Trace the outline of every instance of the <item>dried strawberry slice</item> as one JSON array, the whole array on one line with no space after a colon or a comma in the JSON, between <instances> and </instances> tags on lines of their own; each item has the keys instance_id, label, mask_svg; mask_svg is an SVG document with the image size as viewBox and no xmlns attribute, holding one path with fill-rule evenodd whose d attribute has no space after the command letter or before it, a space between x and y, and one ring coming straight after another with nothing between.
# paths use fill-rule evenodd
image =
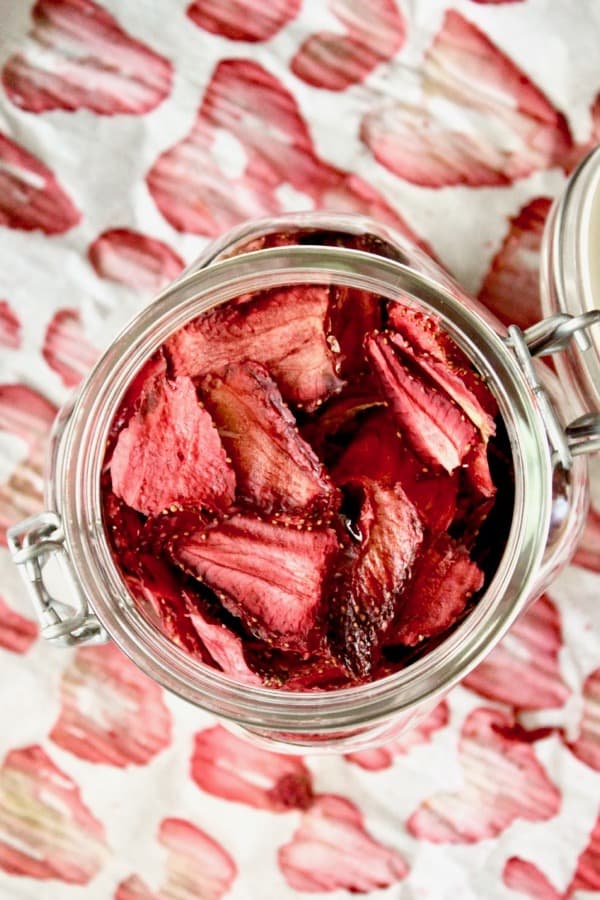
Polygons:
<instances>
[{"instance_id":1,"label":"dried strawberry slice","mask_svg":"<svg viewBox=\"0 0 600 900\"><path fill-rule=\"evenodd\" d=\"M296 520L296 526L269 523L247 515L235 514L224 521L189 534L182 534L171 543L171 557L185 571L210 587L218 596L227 610L239 618L250 633L276 647L303 651L315 648L321 641L322 600L329 564L338 547L336 535L331 529L304 531L302 520Z\"/></svg>"},{"instance_id":2,"label":"dried strawberry slice","mask_svg":"<svg viewBox=\"0 0 600 900\"><path fill-rule=\"evenodd\" d=\"M148 553L142 552L137 554L137 564L134 572L125 576L126 584L140 607L148 613L149 617L163 632L172 641L193 655L197 655L210 665L212 661L199 637L198 633L190 620L185 607L186 599L184 588L166 562Z\"/></svg>"},{"instance_id":3,"label":"dried strawberry slice","mask_svg":"<svg viewBox=\"0 0 600 900\"><path fill-rule=\"evenodd\" d=\"M400 357L414 370L422 372L436 387L447 394L460 408L470 420L479 430L484 441L488 441L489 437L495 434L495 425L493 417L484 409L475 394L467 385L467 380L475 377L473 371L467 368L453 369L449 364L449 360L442 360L422 352L419 346L413 347L399 334L390 335L390 340Z\"/></svg>"},{"instance_id":4,"label":"dried strawberry slice","mask_svg":"<svg viewBox=\"0 0 600 900\"><path fill-rule=\"evenodd\" d=\"M425 639L442 633L458 620L465 610L472 595L483 587L484 574L470 558L467 549L446 535L441 535L425 551L418 560L413 577L400 601L398 618L386 636L386 643L413 646Z\"/></svg>"},{"instance_id":5,"label":"dried strawberry slice","mask_svg":"<svg viewBox=\"0 0 600 900\"><path fill-rule=\"evenodd\" d=\"M110 465L114 492L130 506L147 515L155 515L173 504L201 506L213 509L226 509L233 501L235 489L235 476L227 461L221 441L208 412L199 405L194 385L189 377L181 376L172 381L159 377L152 378L145 385L140 406L118 437Z\"/></svg>"},{"instance_id":6,"label":"dried strawberry slice","mask_svg":"<svg viewBox=\"0 0 600 900\"><path fill-rule=\"evenodd\" d=\"M353 531L359 539L358 547L348 555L355 556L342 575L331 615L331 640L336 654L352 674L362 676L369 674L376 659L382 639L396 612L396 597L408 579L423 539L423 529L416 510L400 486L387 487L367 479L358 479L346 485L346 490L361 495L360 515Z\"/></svg>"},{"instance_id":7,"label":"dried strawberry slice","mask_svg":"<svg viewBox=\"0 0 600 900\"><path fill-rule=\"evenodd\" d=\"M248 665L245 658L242 639L229 628L227 624L211 616L201 608L199 603L193 603L186 597L186 610L190 622L210 656L222 671L236 680L252 685L262 685L262 679Z\"/></svg>"},{"instance_id":8,"label":"dried strawberry slice","mask_svg":"<svg viewBox=\"0 0 600 900\"><path fill-rule=\"evenodd\" d=\"M207 376L201 383L202 396L216 424L226 451L232 460L237 482L237 499L252 504L266 514L278 512L306 515L314 512L320 515L331 509L335 501L336 491L314 451L299 435L294 418L282 399L279 389L264 367L257 363L249 362L228 367L220 376Z\"/></svg>"},{"instance_id":9,"label":"dried strawberry slice","mask_svg":"<svg viewBox=\"0 0 600 900\"><path fill-rule=\"evenodd\" d=\"M394 422L386 411L376 411L361 426L331 471L331 478L338 485L351 479L363 476L387 485L399 483L415 507L424 525L434 533L446 531L454 519L457 507L458 471L449 475L442 471L433 471L424 466L414 453L398 435Z\"/></svg>"},{"instance_id":10,"label":"dried strawberry slice","mask_svg":"<svg viewBox=\"0 0 600 900\"><path fill-rule=\"evenodd\" d=\"M140 544L143 519L137 511L130 508L109 489L109 476L103 476L103 508L104 522L112 545L121 565L130 571L135 571L136 565L136 554Z\"/></svg>"},{"instance_id":11,"label":"dried strawberry slice","mask_svg":"<svg viewBox=\"0 0 600 900\"><path fill-rule=\"evenodd\" d=\"M389 335L373 333L367 336L366 343L367 353L403 435L421 459L427 464L443 467L450 474L460 465L476 439L475 429L456 405L428 379L420 373L415 375L413 368L400 361Z\"/></svg>"},{"instance_id":12,"label":"dried strawberry slice","mask_svg":"<svg viewBox=\"0 0 600 900\"><path fill-rule=\"evenodd\" d=\"M347 376L355 375L366 366L363 345L364 333L380 329L382 325L382 298L375 293L337 285L332 287L332 315L333 331L340 346L343 358L341 368L342 375Z\"/></svg>"},{"instance_id":13,"label":"dried strawberry slice","mask_svg":"<svg viewBox=\"0 0 600 900\"><path fill-rule=\"evenodd\" d=\"M165 345L175 372L196 377L218 371L228 365L248 359L264 364L277 383L285 400L309 411L313 410L332 394L341 389L343 383L337 376L337 343L329 335L329 287L308 285L299 287L281 288L253 296L252 301L221 306L207 312L170 337Z\"/></svg>"}]
</instances>

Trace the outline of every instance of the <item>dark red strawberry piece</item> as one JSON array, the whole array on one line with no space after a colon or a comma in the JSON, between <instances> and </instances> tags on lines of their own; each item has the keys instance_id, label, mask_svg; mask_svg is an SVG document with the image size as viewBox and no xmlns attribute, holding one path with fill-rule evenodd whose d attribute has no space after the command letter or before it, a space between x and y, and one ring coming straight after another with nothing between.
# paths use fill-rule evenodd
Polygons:
<instances>
[{"instance_id":1,"label":"dark red strawberry piece","mask_svg":"<svg viewBox=\"0 0 600 900\"><path fill-rule=\"evenodd\" d=\"M373 333L366 338L367 353L402 434L425 464L440 466L450 474L460 465L476 439L475 429L456 405L430 381L400 360L389 335Z\"/></svg>"},{"instance_id":2,"label":"dark red strawberry piece","mask_svg":"<svg viewBox=\"0 0 600 900\"><path fill-rule=\"evenodd\" d=\"M167 341L166 348L176 374L186 374L195 377L218 371L228 365L248 359L264 364L276 381L285 400L309 411L313 410L332 394L341 389L343 382L337 377L337 349L335 340L329 337L329 287L307 286L282 288L256 295L245 302L220 306L207 312L176 333Z\"/></svg>"},{"instance_id":3,"label":"dark red strawberry piece","mask_svg":"<svg viewBox=\"0 0 600 900\"><path fill-rule=\"evenodd\" d=\"M358 539L356 547L349 550L349 561L342 574L331 611L331 638L335 653L352 674L364 677L370 673L384 635L396 612L396 597L408 579L423 539L423 529L416 510L400 486L387 487L367 479L357 479L346 486L348 492L358 494L360 499L360 515L351 530Z\"/></svg>"},{"instance_id":4,"label":"dark red strawberry piece","mask_svg":"<svg viewBox=\"0 0 600 900\"><path fill-rule=\"evenodd\" d=\"M341 372L344 377L355 375L366 366L363 344L364 333L380 329L382 325L382 309L383 301L381 297L371 292L335 285L332 289L332 315L333 331L338 341L342 354Z\"/></svg>"},{"instance_id":5,"label":"dark red strawberry piece","mask_svg":"<svg viewBox=\"0 0 600 900\"><path fill-rule=\"evenodd\" d=\"M332 480L337 484L342 484L350 479L363 476L389 486L399 483L415 507L424 525L434 533L446 531L455 517L457 505L458 471L450 475L442 471L434 471L426 467L398 435L395 424L387 411L376 411L361 426L331 471Z\"/></svg>"},{"instance_id":6,"label":"dark red strawberry piece","mask_svg":"<svg viewBox=\"0 0 600 900\"><path fill-rule=\"evenodd\" d=\"M140 406L118 437L110 465L114 492L130 506L147 515L155 515L173 504L191 505L224 510L233 502L235 488L235 478L210 415L199 403L193 383L187 376L181 376L171 381L157 376L146 383Z\"/></svg>"},{"instance_id":7,"label":"dark red strawberry piece","mask_svg":"<svg viewBox=\"0 0 600 900\"><path fill-rule=\"evenodd\" d=\"M300 425L301 434L327 464L332 464L355 431L362 418L369 410L386 405L376 384L369 374L346 385L340 394L335 395L315 414Z\"/></svg>"},{"instance_id":8,"label":"dark red strawberry piece","mask_svg":"<svg viewBox=\"0 0 600 900\"><path fill-rule=\"evenodd\" d=\"M495 425L493 417L482 405L474 392L469 389L468 381L476 378L475 373L465 366L460 368L452 366L449 358L441 358L430 355L418 344L412 345L399 334L392 334L390 340L401 359L414 370L419 371L433 384L455 402L480 432L485 443L495 432ZM491 394L487 406L492 406L494 402Z\"/></svg>"},{"instance_id":9,"label":"dark red strawberry piece","mask_svg":"<svg viewBox=\"0 0 600 900\"><path fill-rule=\"evenodd\" d=\"M258 675L264 686L292 691L327 690L355 684L357 680L334 658L330 651L325 649L316 654L309 656L295 652L277 650L260 641L245 642L245 657L249 666Z\"/></svg>"},{"instance_id":10,"label":"dark red strawberry piece","mask_svg":"<svg viewBox=\"0 0 600 900\"><path fill-rule=\"evenodd\" d=\"M172 541L171 553L174 560L183 570L201 581L214 591L228 611L239 618L250 633L276 647L303 651L318 647L321 641L322 597L330 563L339 546L333 530L301 530L306 527L301 519L295 525L272 524L247 515L235 514L226 520Z\"/></svg>"},{"instance_id":11,"label":"dark red strawberry piece","mask_svg":"<svg viewBox=\"0 0 600 900\"><path fill-rule=\"evenodd\" d=\"M331 510L336 498L336 492L316 454L300 436L293 416L283 401L277 386L263 365L248 362L228 367L220 376L207 376L201 383L202 396L214 420L236 474L238 500L256 507L263 513L323 514Z\"/></svg>"},{"instance_id":12,"label":"dark red strawberry piece","mask_svg":"<svg viewBox=\"0 0 600 900\"><path fill-rule=\"evenodd\" d=\"M442 633L458 620L465 610L472 595L483 586L484 574L471 559L466 548L445 535L441 535L426 549L417 562L413 576L399 603L399 611L397 619L386 635L386 643L413 646L425 639Z\"/></svg>"}]
</instances>

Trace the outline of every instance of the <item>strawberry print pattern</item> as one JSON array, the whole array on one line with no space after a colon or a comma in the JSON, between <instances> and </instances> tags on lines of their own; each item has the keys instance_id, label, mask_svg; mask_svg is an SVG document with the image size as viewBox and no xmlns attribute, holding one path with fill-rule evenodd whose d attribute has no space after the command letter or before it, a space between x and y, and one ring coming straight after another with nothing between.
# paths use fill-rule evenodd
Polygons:
<instances>
[{"instance_id":1,"label":"strawberry print pattern","mask_svg":"<svg viewBox=\"0 0 600 900\"><path fill-rule=\"evenodd\" d=\"M7 135L0 132L0 226L29 231L38 229L49 235L62 234L79 223L81 215L61 186L52 172L46 165Z\"/></svg>"},{"instance_id":2,"label":"strawberry print pattern","mask_svg":"<svg viewBox=\"0 0 600 900\"><path fill-rule=\"evenodd\" d=\"M93 762L123 767L129 764L143 765L171 743L171 716L163 701L161 688L147 677L112 644L105 647L84 647L78 651L71 664L64 672L61 687L61 712L49 735L54 743L83 759Z\"/></svg>"},{"instance_id":3,"label":"strawberry print pattern","mask_svg":"<svg viewBox=\"0 0 600 900\"><path fill-rule=\"evenodd\" d=\"M251 0L194 0L187 9L187 15L197 26L211 33L236 41L256 42L269 40L298 14L301 5L300 0L274 0L270 3L257 5Z\"/></svg>"},{"instance_id":4,"label":"strawberry print pattern","mask_svg":"<svg viewBox=\"0 0 600 900\"><path fill-rule=\"evenodd\" d=\"M190 0L129 4L106 0L0 0L0 545L9 526L44 509L44 466L50 430L58 408L83 379L123 322L190 265L209 239L251 217L314 209L359 213L397 230L446 265L502 322L527 327L540 317L539 268L544 225L567 176L600 141L600 61L584 38L599 33L595 4L578 4L576 16L535 0L466 0L459 2L247 0ZM409 730L380 747L324 757L268 752L164 691L111 644L60 652L40 641L34 611L3 546L0 550L0 898L26 900L220 900L229 897L351 896L524 898L574 900L600 892L600 618L600 512L597 467L592 471L592 508L571 568L519 618L495 651ZM190 609L185 638L203 644L250 688L259 680L244 657L241 640ZM456 502L456 485L448 478L429 523L432 528ZM364 350L338 322L347 357L360 360ZM352 457L341 458L337 475L351 470ZM375 449L380 436L375 427L364 435Z\"/></svg>"},{"instance_id":5,"label":"strawberry print pattern","mask_svg":"<svg viewBox=\"0 0 600 900\"><path fill-rule=\"evenodd\" d=\"M347 31L344 35L334 32L320 32L311 36L303 43L291 62L291 68L295 75L315 87L338 91L363 80L378 64L392 58L404 43L405 31L404 19L394 0L377 0L367 6L354 0L330 0L329 9Z\"/></svg>"},{"instance_id":6,"label":"strawberry print pattern","mask_svg":"<svg viewBox=\"0 0 600 900\"><path fill-rule=\"evenodd\" d=\"M64 882L85 885L97 874L106 859L107 849L104 826L96 819L83 801L79 787L67 774L59 769L40 746L32 746L8 752L0 770L0 869L12 875L21 875L36 879L57 879Z\"/></svg>"},{"instance_id":7,"label":"strawberry print pattern","mask_svg":"<svg viewBox=\"0 0 600 900\"><path fill-rule=\"evenodd\" d=\"M75 387L89 371L98 358L98 352L90 343L83 332L80 314L76 309L61 309L56 312L48 326L45 336L42 355L48 364L59 376L65 387Z\"/></svg>"},{"instance_id":8,"label":"strawberry print pattern","mask_svg":"<svg viewBox=\"0 0 600 900\"><path fill-rule=\"evenodd\" d=\"M126 33L102 6L89 0L38 0L32 11L33 27L22 49L8 60L1 75L6 94L16 106L29 112L39 113L54 109L75 110L85 108L102 115L122 113L140 115L153 109L171 92L172 66L169 61Z\"/></svg>"},{"instance_id":9,"label":"strawberry print pattern","mask_svg":"<svg viewBox=\"0 0 600 900\"><path fill-rule=\"evenodd\" d=\"M407 823L408 829L415 837L437 843L471 843L499 835L514 821L521 818L531 821L545 821L557 814L560 808L560 794L537 759L530 744L511 734L511 715L489 708L480 708L469 715L462 728L458 751L464 775L464 788L456 794L440 793L427 800L412 814Z\"/></svg>"},{"instance_id":10,"label":"strawberry print pattern","mask_svg":"<svg viewBox=\"0 0 600 900\"><path fill-rule=\"evenodd\" d=\"M134 875L120 883L114 896L114 900L169 900L176 897L180 900L195 900L200 897L204 900L220 900L231 888L237 873L237 868L233 860L223 847L207 834L187 820L168 817L161 822L158 834L158 843L167 850L166 877L161 887L156 893L149 890L140 876Z\"/></svg>"},{"instance_id":11,"label":"strawberry print pattern","mask_svg":"<svg viewBox=\"0 0 600 900\"><path fill-rule=\"evenodd\" d=\"M0 300L0 346L12 349L18 349L21 344L21 332L22 326L19 318L7 300Z\"/></svg>"},{"instance_id":12,"label":"strawberry print pattern","mask_svg":"<svg viewBox=\"0 0 600 900\"><path fill-rule=\"evenodd\" d=\"M112 229L103 233L90 245L88 253L89 259L99 277L109 279L150 295L157 292L163 287L178 276L184 267L184 263L180 256L163 242L129 229Z\"/></svg>"},{"instance_id":13,"label":"strawberry print pattern","mask_svg":"<svg viewBox=\"0 0 600 900\"><path fill-rule=\"evenodd\" d=\"M509 184L540 169L561 163L573 144L565 116L554 108L542 92L476 26L454 10L449 10L437 35L427 53L422 71L423 97L421 107L386 101L368 113L363 120L361 136L377 160L396 174L418 185L437 188L450 185L497 186ZM481 114L495 124L488 140L476 132L476 120ZM458 130L446 123L450 114L445 104L453 105L457 120L473 125L469 130Z\"/></svg>"}]
</instances>

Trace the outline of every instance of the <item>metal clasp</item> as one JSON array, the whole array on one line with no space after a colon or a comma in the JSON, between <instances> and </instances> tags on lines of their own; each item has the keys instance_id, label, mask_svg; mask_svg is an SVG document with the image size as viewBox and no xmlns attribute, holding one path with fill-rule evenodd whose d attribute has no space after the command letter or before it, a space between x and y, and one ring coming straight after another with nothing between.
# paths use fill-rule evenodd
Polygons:
<instances>
[{"instance_id":1,"label":"metal clasp","mask_svg":"<svg viewBox=\"0 0 600 900\"><path fill-rule=\"evenodd\" d=\"M558 418L553 404L541 382L533 364L533 357L550 355L565 350L574 338L582 351L588 350L591 346L587 330L600 322L600 310L592 310L577 316L557 314L544 319L523 331L515 325L509 325L507 343L513 350L529 385L536 396L545 425L549 440L557 460L564 469L570 469L573 456L600 451L600 413L588 413L580 417L564 428Z\"/></svg>"},{"instance_id":2,"label":"metal clasp","mask_svg":"<svg viewBox=\"0 0 600 900\"><path fill-rule=\"evenodd\" d=\"M42 637L49 642L61 646L72 646L105 643L108 639L108 635L96 617L90 613L87 601L79 589L65 545L64 534L59 516L51 512L45 512L25 520L8 530L7 537L10 552L24 581L40 623ZM56 558L73 598L68 604L55 599L48 590L44 578L43 570L50 560Z\"/></svg>"}]
</instances>

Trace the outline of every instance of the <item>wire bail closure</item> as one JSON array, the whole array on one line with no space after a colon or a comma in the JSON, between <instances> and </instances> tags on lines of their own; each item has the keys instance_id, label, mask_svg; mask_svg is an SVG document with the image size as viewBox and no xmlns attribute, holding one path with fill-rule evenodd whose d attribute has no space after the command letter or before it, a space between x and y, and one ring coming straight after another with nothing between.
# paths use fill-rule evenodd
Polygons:
<instances>
[{"instance_id":1,"label":"wire bail closure","mask_svg":"<svg viewBox=\"0 0 600 900\"><path fill-rule=\"evenodd\" d=\"M45 512L29 518L8 530L7 538L12 557L20 572L40 623L41 635L45 640L56 645L70 647L86 644L98 644L107 642L110 638L94 614L90 613L87 601L78 589L77 582L72 571L61 522L59 516L52 512ZM67 604L54 598L45 584L43 570L52 558L57 558L61 571L66 576L73 595L72 603Z\"/></svg>"},{"instance_id":2,"label":"wire bail closure","mask_svg":"<svg viewBox=\"0 0 600 900\"><path fill-rule=\"evenodd\" d=\"M579 315L557 314L540 321L524 331L515 325L509 326L506 342L514 351L528 384L536 396L553 452L561 467L567 470L571 468L574 456L600 451L600 413L586 413L572 422L565 428L558 419L553 403L538 376L533 363L533 358L551 355L565 350L574 338L582 352L588 350L592 346L587 330L600 322L600 310L592 310Z\"/></svg>"}]
</instances>

